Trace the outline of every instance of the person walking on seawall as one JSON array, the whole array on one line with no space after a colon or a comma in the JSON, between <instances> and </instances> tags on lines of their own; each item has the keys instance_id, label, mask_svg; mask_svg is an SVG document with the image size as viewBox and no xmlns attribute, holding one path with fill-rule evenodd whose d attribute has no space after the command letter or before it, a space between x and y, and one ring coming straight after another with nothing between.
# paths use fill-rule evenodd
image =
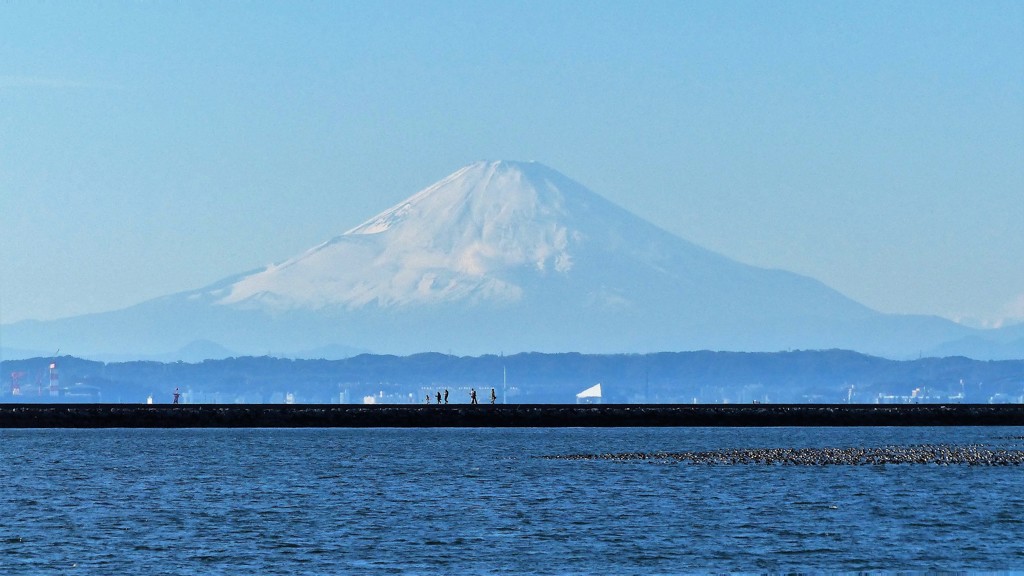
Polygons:
<instances>
[{"instance_id":1,"label":"person walking on seawall","mask_svg":"<svg viewBox=\"0 0 1024 576\"><path fill-rule=\"evenodd\" d=\"M425 403L429 405L431 402L430 396L428 393L425 397Z\"/></svg>"},{"instance_id":2,"label":"person walking on seawall","mask_svg":"<svg viewBox=\"0 0 1024 576\"><path fill-rule=\"evenodd\" d=\"M478 404L477 399L477 397L475 389L471 389L471 394L470 392L471 400L471 404L476 405L474 404Z\"/></svg>"},{"instance_id":3,"label":"person walking on seawall","mask_svg":"<svg viewBox=\"0 0 1024 576\"><path fill-rule=\"evenodd\" d=\"M444 392L444 404L448 404L448 396L449 394L448 389L445 389Z\"/></svg>"},{"instance_id":4,"label":"person walking on seawall","mask_svg":"<svg viewBox=\"0 0 1024 576\"><path fill-rule=\"evenodd\" d=\"M442 403L441 393L439 390L436 395L436 400L439 405Z\"/></svg>"},{"instance_id":5,"label":"person walking on seawall","mask_svg":"<svg viewBox=\"0 0 1024 576\"><path fill-rule=\"evenodd\" d=\"M495 390L493 387L491 390L490 398L490 402L492 405L495 404L496 399L496 395Z\"/></svg>"},{"instance_id":6,"label":"person walking on seawall","mask_svg":"<svg viewBox=\"0 0 1024 576\"><path fill-rule=\"evenodd\" d=\"M179 404L180 393L179 388L176 387L176 388L173 394L173 404Z\"/></svg>"}]
</instances>

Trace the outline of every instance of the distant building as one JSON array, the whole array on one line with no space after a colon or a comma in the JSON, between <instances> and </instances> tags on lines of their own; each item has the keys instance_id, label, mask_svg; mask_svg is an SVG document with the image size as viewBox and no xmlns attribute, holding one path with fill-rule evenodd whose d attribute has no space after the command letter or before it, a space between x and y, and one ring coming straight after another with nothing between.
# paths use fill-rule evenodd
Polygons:
<instances>
[{"instance_id":1,"label":"distant building","mask_svg":"<svg viewBox=\"0 0 1024 576\"><path fill-rule=\"evenodd\" d=\"M598 404L602 403L602 387L601 383L597 383L597 384L581 392L576 395L576 404Z\"/></svg>"},{"instance_id":2,"label":"distant building","mask_svg":"<svg viewBox=\"0 0 1024 576\"><path fill-rule=\"evenodd\" d=\"M101 391L99 387L85 384L80 381L68 387L60 390L60 394L68 401L83 402L97 402L101 400Z\"/></svg>"}]
</instances>

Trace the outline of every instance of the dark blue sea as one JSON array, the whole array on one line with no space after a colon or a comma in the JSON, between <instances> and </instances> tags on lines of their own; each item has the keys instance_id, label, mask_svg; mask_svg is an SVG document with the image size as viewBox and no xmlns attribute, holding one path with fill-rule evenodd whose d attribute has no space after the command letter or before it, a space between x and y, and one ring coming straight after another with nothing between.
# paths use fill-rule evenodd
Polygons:
<instances>
[{"instance_id":1,"label":"dark blue sea","mask_svg":"<svg viewBox=\"0 0 1024 576\"><path fill-rule=\"evenodd\" d=\"M943 443L1024 449L1024 430L1016 428L643 428L633 429L393 429L3 430L0 438L0 574L174 574L191 575L332 574L634 574L940 571L980 572L1024 570L1024 467L915 464L851 466L710 465L659 461L561 460L541 456L769 447L865 447Z\"/></svg>"}]
</instances>

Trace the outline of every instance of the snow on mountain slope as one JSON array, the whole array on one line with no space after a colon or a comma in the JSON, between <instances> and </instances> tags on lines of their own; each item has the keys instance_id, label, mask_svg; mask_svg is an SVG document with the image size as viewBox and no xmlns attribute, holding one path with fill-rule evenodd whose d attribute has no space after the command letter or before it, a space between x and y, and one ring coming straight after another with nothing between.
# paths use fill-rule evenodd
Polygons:
<instances>
[{"instance_id":1,"label":"snow on mountain slope","mask_svg":"<svg viewBox=\"0 0 1024 576\"><path fill-rule=\"evenodd\" d=\"M383 306L479 299L515 301L523 295L514 281L501 278L503 272L520 266L560 271L572 266L568 252L569 232L557 216L563 196L541 179L530 179L516 166L503 163L479 163L466 167L359 226L299 256L239 281L219 302L223 304L256 304L279 308L321 308L329 305L356 308L371 304Z\"/></svg>"},{"instance_id":2,"label":"snow on mountain slope","mask_svg":"<svg viewBox=\"0 0 1024 576\"><path fill-rule=\"evenodd\" d=\"M334 305L351 309L372 305L383 307L446 302L516 302L523 298L524 285L533 277L571 275L578 259L597 249L615 250L641 242L637 257L646 257L652 266L657 266L657 246L644 237L661 232L551 169L537 163L479 162L464 168L341 235L294 258L247 277L231 286L221 297L218 303L276 309L317 309Z\"/></svg>"}]
</instances>

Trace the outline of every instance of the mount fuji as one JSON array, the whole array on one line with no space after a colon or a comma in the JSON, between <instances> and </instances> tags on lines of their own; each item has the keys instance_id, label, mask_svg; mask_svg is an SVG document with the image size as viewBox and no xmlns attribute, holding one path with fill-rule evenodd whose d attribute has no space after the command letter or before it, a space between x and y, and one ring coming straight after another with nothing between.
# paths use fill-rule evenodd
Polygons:
<instances>
[{"instance_id":1,"label":"mount fuji","mask_svg":"<svg viewBox=\"0 0 1024 576\"><path fill-rule=\"evenodd\" d=\"M978 332L936 317L884 315L868 308L808 277L742 264L683 240L629 213L551 168L532 162L479 162L463 168L348 231L284 262L226 279L205 288L155 299L126 309L47 322L21 322L3 327L5 345L12 348L68 351L81 355L116 357L165 353L204 340L240 354L313 355L333 347L401 354L429 351L475 354L522 351L620 353L697 349L772 351L799 348L844 348L888 356L908 356L976 336Z\"/></svg>"}]
</instances>

